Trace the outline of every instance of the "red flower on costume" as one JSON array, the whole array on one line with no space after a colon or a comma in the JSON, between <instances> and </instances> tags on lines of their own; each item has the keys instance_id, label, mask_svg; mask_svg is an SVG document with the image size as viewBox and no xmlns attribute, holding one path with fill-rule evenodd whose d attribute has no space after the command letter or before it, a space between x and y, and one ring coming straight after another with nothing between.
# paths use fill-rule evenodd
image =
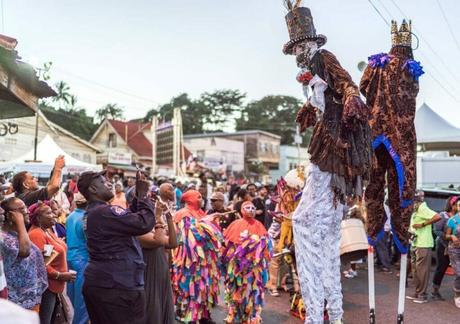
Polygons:
<instances>
[{"instance_id":1,"label":"red flower on costume","mask_svg":"<svg viewBox=\"0 0 460 324\"><path fill-rule=\"evenodd\" d=\"M308 70L301 70L298 74L296 78L298 82L304 84L308 84L313 77L312 73Z\"/></svg>"}]
</instances>

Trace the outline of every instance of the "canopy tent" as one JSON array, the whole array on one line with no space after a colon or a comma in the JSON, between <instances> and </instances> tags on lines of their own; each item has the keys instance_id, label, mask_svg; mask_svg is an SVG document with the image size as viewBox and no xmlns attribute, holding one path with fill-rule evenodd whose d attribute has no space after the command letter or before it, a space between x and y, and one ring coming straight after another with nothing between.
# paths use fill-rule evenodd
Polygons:
<instances>
[{"instance_id":1,"label":"canopy tent","mask_svg":"<svg viewBox=\"0 0 460 324\"><path fill-rule=\"evenodd\" d=\"M452 125L431 109L425 102L416 112L415 122L417 134L417 142L420 144L428 143L451 142L460 142L460 129Z\"/></svg>"},{"instance_id":2,"label":"canopy tent","mask_svg":"<svg viewBox=\"0 0 460 324\"><path fill-rule=\"evenodd\" d=\"M455 127L431 109L425 102L416 112L415 123L417 135L417 143L419 144L419 148L423 151L448 151L452 154L458 154L460 147L460 129Z\"/></svg>"},{"instance_id":3,"label":"canopy tent","mask_svg":"<svg viewBox=\"0 0 460 324\"><path fill-rule=\"evenodd\" d=\"M37 146L37 161L33 161L34 155L34 150L33 148L29 151L21 156L6 162L0 163L0 173L11 172L16 173L22 171L28 171L38 177L48 177L54 165L56 157L62 154L65 158L66 166L62 173L69 174L80 173L86 171L98 171L102 170L102 166L88 163L79 160L66 153L48 134L43 139Z\"/></svg>"}]
</instances>

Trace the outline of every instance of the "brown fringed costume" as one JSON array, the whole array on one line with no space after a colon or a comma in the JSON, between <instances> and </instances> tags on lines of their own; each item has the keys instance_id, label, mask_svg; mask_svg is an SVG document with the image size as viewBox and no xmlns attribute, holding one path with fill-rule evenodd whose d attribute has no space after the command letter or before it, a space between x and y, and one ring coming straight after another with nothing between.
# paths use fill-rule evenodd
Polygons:
<instances>
[{"instance_id":1,"label":"brown fringed costume","mask_svg":"<svg viewBox=\"0 0 460 324\"><path fill-rule=\"evenodd\" d=\"M317 165L321 171L332 173L331 187L342 203L345 196L362 195L363 181L369 180L371 150L370 145L371 140L369 127L367 119L369 114L368 110L359 97L359 89L332 53L321 48L311 59L310 68L313 75L317 75L327 82L328 86L324 93L325 99L325 110L320 119L315 118L317 109L308 103L299 111L297 120L301 125L302 131L309 127L314 126L313 132L309 148L311 156L311 162Z\"/></svg>"},{"instance_id":2,"label":"brown fringed costume","mask_svg":"<svg viewBox=\"0 0 460 324\"><path fill-rule=\"evenodd\" d=\"M376 240L380 238L386 219L383 206L385 184L388 180L389 206L392 214L391 218L395 241L402 253L405 249L408 238L408 227L413 209L413 199L416 187L416 137L414 121L416 109L416 97L419 91L418 78L423 72L419 63L413 60L411 45L410 25L404 21L399 32L394 21L392 28L393 45L389 54L382 53L369 57L369 64L365 71L360 84L361 93L367 98L367 104L371 109L370 125L372 130L374 155L370 183L366 190L367 215L368 219L368 234L372 240Z\"/></svg>"}]
</instances>

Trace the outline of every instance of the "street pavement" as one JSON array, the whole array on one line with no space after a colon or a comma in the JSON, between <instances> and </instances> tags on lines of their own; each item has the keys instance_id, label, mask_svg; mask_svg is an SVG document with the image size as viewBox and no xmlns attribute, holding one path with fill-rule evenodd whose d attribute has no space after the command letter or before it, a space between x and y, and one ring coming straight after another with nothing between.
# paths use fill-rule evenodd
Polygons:
<instances>
[{"instance_id":1,"label":"street pavement","mask_svg":"<svg viewBox=\"0 0 460 324\"><path fill-rule=\"evenodd\" d=\"M425 304L416 304L406 298L405 324L460 324L460 309L456 308L453 302L453 294L452 290L453 276L446 276L441 287L441 294L447 299L444 301L430 301ZM342 281L344 296L345 324L364 324L368 323L368 301L367 270L359 270L358 277L351 279L347 279L342 276ZM396 323L397 314L398 290L399 278L396 277L396 272L389 274L376 271L376 324ZM266 292L266 304L263 311L263 324L301 324L302 321L293 317L289 313L289 297L287 293L281 293L281 297L272 297ZM221 305L217 307L213 310L213 319L218 323L222 323L226 315L226 307ZM409 285L406 291L408 293L414 293L414 283L409 279ZM431 291L431 280L430 285L429 291Z\"/></svg>"}]
</instances>

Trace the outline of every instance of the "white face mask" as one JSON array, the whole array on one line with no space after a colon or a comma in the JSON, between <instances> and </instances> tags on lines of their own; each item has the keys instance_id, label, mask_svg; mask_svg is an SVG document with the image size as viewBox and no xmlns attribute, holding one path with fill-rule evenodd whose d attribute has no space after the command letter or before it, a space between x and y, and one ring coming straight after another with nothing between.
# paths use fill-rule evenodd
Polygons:
<instances>
[{"instance_id":1,"label":"white face mask","mask_svg":"<svg viewBox=\"0 0 460 324\"><path fill-rule=\"evenodd\" d=\"M295 56L296 54L296 58L298 66L302 68L308 66L307 61L315 54L318 49L318 44L314 41L303 41L295 46L294 51Z\"/></svg>"}]
</instances>

